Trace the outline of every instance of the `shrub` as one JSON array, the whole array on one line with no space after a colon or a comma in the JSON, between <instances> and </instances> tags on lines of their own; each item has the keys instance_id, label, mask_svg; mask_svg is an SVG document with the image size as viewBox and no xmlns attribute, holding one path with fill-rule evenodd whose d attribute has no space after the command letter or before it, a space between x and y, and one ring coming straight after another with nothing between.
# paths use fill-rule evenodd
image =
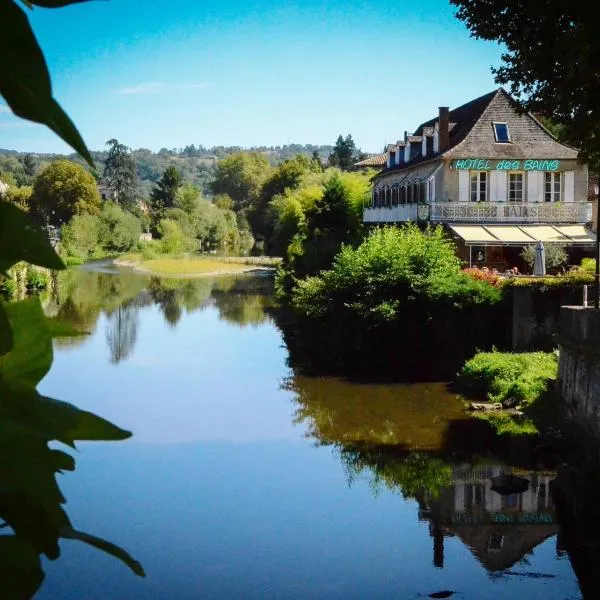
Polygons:
<instances>
[{"instance_id":1,"label":"shrub","mask_svg":"<svg viewBox=\"0 0 600 600\"><path fill-rule=\"evenodd\" d=\"M100 220L95 216L87 214L75 215L68 224L62 227L61 234L63 251L68 256L77 257L85 260L93 255L97 248L99 240Z\"/></svg>"},{"instance_id":2,"label":"shrub","mask_svg":"<svg viewBox=\"0 0 600 600\"><path fill-rule=\"evenodd\" d=\"M31 265L27 266L26 284L26 288L29 293L38 293L47 289L50 279L47 273Z\"/></svg>"},{"instance_id":3,"label":"shrub","mask_svg":"<svg viewBox=\"0 0 600 600\"><path fill-rule=\"evenodd\" d=\"M159 226L159 231L161 235L160 246L161 252L165 254L181 254L187 250L187 241L185 236L176 222L168 219L161 219Z\"/></svg>"},{"instance_id":4,"label":"shrub","mask_svg":"<svg viewBox=\"0 0 600 600\"><path fill-rule=\"evenodd\" d=\"M564 246L556 243L548 243L544 245L545 255L546 268L557 268L567 263L568 256ZM531 267L534 265L536 253L536 245L529 245L524 247L521 256L526 263Z\"/></svg>"},{"instance_id":5,"label":"shrub","mask_svg":"<svg viewBox=\"0 0 600 600\"><path fill-rule=\"evenodd\" d=\"M549 389L551 382L557 377L557 356L553 353L534 352L517 354L512 353L488 352L478 354L466 363L460 371L457 381L457 389L469 397L484 398L492 402L500 402L511 401L516 404L528 406L540 399Z\"/></svg>"},{"instance_id":6,"label":"shrub","mask_svg":"<svg viewBox=\"0 0 600 600\"><path fill-rule=\"evenodd\" d=\"M504 335L501 325L503 310L496 310L504 298L502 292L483 281L477 281L460 272L460 261L455 255L453 245L439 228L422 231L414 224L400 228L384 228L376 230L357 248L344 247L335 259L332 268L297 282L289 298L291 316L284 333L296 365L311 370L324 369L347 372L357 369L399 372L416 376L440 374L457 368L462 357L472 355L476 347L488 347ZM282 270L277 282L280 290L289 283L289 274Z\"/></svg>"},{"instance_id":7,"label":"shrub","mask_svg":"<svg viewBox=\"0 0 600 600\"><path fill-rule=\"evenodd\" d=\"M15 280L11 278L3 278L0 282L0 294L4 299L9 300L13 299L16 295L17 291L17 284Z\"/></svg>"},{"instance_id":8,"label":"shrub","mask_svg":"<svg viewBox=\"0 0 600 600\"><path fill-rule=\"evenodd\" d=\"M591 273L595 273L595 270L596 262L594 258L583 258L580 267L583 271Z\"/></svg>"},{"instance_id":9,"label":"shrub","mask_svg":"<svg viewBox=\"0 0 600 600\"><path fill-rule=\"evenodd\" d=\"M115 204L111 202L106 202L103 207L100 215L99 240L102 247L109 252L125 252L131 250L139 240L141 232L141 221L131 213L125 211Z\"/></svg>"},{"instance_id":10,"label":"shrub","mask_svg":"<svg viewBox=\"0 0 600 600\"><path fill-rule=\"evenodd\" d=\"M463 274L464 273L473 279L480 281L483 281L495 287L499 287L503 284L503 279L497 274L488 271L484 271L480 269L474 268L467 268L463 270Z\"/></svg>"}]
</instances>

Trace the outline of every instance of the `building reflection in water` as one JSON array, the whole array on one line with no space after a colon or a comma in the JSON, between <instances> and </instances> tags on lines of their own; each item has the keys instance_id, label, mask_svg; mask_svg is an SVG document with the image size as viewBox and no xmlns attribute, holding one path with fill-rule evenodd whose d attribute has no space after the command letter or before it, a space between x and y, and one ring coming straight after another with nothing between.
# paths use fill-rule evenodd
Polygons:
<instances>
[{"instance_id":1,"label":"building reflection in water","mask_svg":"<svg viewBox=\"0 0 600 600\"><path fill-rule=\"evenodd\" d=\"M550 537L559 534L549 485L557 475L552 471L532 472L496 465L476 466L455 464L452 468L452 486L444 489L436 497L426 493L419 499L419 520L429 521L430 534L433 539L433 562L436 567L444 568L444 538L456 536L467 546L482 565L491 573L508 570L540 544ZM521 489L510 490L517 485ZM563 553L557 548L558 555Z\"/></svg>"}]
</instances>

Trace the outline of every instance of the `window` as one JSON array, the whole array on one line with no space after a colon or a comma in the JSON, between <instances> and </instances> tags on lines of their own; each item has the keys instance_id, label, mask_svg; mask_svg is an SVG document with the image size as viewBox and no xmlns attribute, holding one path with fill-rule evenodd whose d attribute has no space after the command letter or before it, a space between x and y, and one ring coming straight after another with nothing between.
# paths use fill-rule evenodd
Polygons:
<instances>
[{"instance_id":1,"label":"window","mask_svg":"<svg viewBox=\"0 0 600 600\"><path fill-rule=\"evenodd\" d=\"M511 143L509 131L508 124L503 122L494 122L493 124L495 139L497 143Z\"/></svg>"},{"instance_id":2,"label":"window","mask_svg":"<svg viewBox=\"0 0 600 600\"><path fill-rule=\"evenodd\" d=\"M544 172L544 202L561 202L561 172Z\"/></svg>"},{"instance_id":3,"label":"window","mask_svg":"<svg viewBox=\"0 0 600 600\"><path fill-rule=\"evenodd\" d=\"M402 204L406 204L407 200L407 191L406 186L402 186L400 190L400 203Z\"/></svg>"},{"instance_id":4,"label":"window","mask_svg":"<svg viewBox=\"0 0 600 600\"><path fill-rule=\"evenodd\" d=\"M395 207L398 205L399 188L396 184L392 189L392 206Z\"/></svg>"},{"instance_id":5,"label":"window","mask_svg":"<svg viewBox=\"0 0 600 600\"><path fill-rule=\"evenodd\" d=\"M479 172L472 172L470 176L470 196L472 202L485 202L487 198L487 172L483 171Z\"/></svg>"},{"instance_id":6,"label":"window","mask_svg":"<svg viewBox=\"0 0 600 600\"><path fill-rule=\"evenodd\" d=\"M523 183L524 177L522 173L509 173L509 195L508 200L512 202L523 202L524 198L523 189Z\"/></svg>"},{"instance_id":7,"label":"window","mask_svg":"<svg viewBox=\"0 0 600 600\"><path fill-rule=\"evenodd\" d=\"M487 551L494 553L500 552L502 550L504 537L503 535L494 533L489 536L487 544Z\"/></svg>"},{"instance_id":8,"label":"window","mask_svg":"<svg viewBox=\"0 0 600 600\"><path fill-rule=\"evenodd\" d=\"M389 154L389 161L390 167L395 166L395 162L396 155L395 151L391 151Z\"/></svg>"}]
</instances>

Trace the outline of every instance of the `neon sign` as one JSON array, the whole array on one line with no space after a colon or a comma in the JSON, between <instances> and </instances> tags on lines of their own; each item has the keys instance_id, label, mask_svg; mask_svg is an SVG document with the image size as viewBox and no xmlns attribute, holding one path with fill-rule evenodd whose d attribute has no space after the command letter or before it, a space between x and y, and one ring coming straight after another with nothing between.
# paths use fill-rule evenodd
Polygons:
<instances>
[{"instance_id":1,"label":"neon sign","mask_svg":"<svg viewBox=\"0 0 600 600\"><path fill-rule=\"evenodd\" d=\"M540 160L528 159L523 161L519 160L499 160L478 159L474 158L472 159L461 159L454 162L454 169L461 170L477 170L481 171L486 170L515 171L521 170L528 171L557 171L560 167L560 160Z\"/></svg>"}]
</instances>

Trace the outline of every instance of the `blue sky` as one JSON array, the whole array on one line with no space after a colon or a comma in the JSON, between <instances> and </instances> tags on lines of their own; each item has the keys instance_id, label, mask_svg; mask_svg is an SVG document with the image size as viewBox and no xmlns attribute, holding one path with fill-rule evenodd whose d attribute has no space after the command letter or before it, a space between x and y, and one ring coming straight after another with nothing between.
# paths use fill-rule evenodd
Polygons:
<instances>
[{"instance_id":1,"label":"blue sky","mask_svg":"<svg viewBox=\"0 0 600 600\"><path fill-rule=\"evenodd\" d=\"M471 38L463 24L456 20L447 0L340 1L206 0L110 0L80 4L57 10L37 9L30 11L32 25L45 52L52 75L55 95L77 124L90 148L99 149L113 136L131 147L157 149L191 145L280 145L288 143L333 143L338 134L352 134L358 146L373 153L436 114L438 105L456 106L496 88L489 67L500 63L500 47ZM66 146L48 130L17 120L0 105L0 147L35 152L67 151Z\"/></svg>"}]
</instances>

